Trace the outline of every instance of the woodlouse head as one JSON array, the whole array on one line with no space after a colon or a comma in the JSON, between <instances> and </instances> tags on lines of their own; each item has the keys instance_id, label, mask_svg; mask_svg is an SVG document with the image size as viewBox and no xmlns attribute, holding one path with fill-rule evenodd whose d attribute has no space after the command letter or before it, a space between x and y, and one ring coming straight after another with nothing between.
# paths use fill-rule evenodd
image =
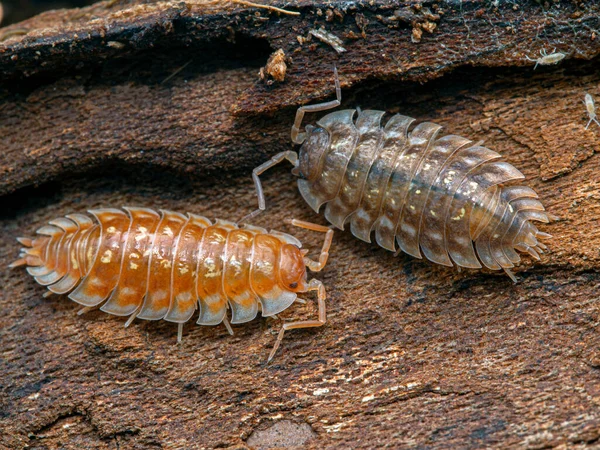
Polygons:
<instances>
[{"instance_id":1,"label":"woodlouse head","mask_svg":"<svg viewBox=\"0 0 600 450\"><path fill-rule=\"evenodd\" d=\"M319 175L322 158L329 146L330 142L330 138L329 134L325 129L318 127L306 126L307 137L299 151L299 175L303 178L310 180L316 179Z\"/></svg>"},{"instance_id":2,"label":"woodlouse head","mask_svg":"<svg viewBox=\"0 0 600 450\"><path fill-rule=\"evenodd\" d=\"M295 292L305 292L307 288L307 277L306 266L304 262L304 257L302 251L294 245L290 244L286 244L281 248L280 263L280 277L281 287L288 291Z\"/></svg>"}]
</instances>

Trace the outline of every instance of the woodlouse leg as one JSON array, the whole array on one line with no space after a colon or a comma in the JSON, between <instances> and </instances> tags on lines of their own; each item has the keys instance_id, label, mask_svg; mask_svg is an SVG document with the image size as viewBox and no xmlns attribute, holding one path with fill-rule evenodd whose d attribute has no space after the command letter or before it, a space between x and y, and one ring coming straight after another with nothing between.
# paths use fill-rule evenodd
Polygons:
<instances>
[{"instance_id":1,"label":"woodlouse leg","mask_svg":"<svg viewBox=\"0 0 600 450\"><path fill-rule=\"evenodd\" d=\"M80 309L77 313L77 315L82 315L97 309L99 308L96 306L88 306Z\"/></svg>"},{"instance_id":2,"label":"woodlouse leg","mask_svg":"<svg viewBox=\"0 0 600 450\"><path fill-rule=\"evenodd\" d=\"M324 242L320 253L318 262L314 261L307 257L304 257L305 265L312 271L317 272L323 269L327 262L329 254L329 249L331 245L334 231L328 227L295 219L291 219L291 224L298 227L314 231L326 233Z\"/></svg>"},{"instance_id":3,"label":"woodlouse leg","mask_svg":"<svg viewBox=\"0 0 600 450\"><path fill-rule=\"evenodd\" d=\"M341 89L337 70L334 66L334 76L336 95L336 100L312 105L301 106L297 111L294 123L291 132L291 139L294 144L302 144L306 138L306 133L299 133L302 122L305 113L310 112L320 112L338 107L341 103Z\"/></svg>"},{"instance_id":4,"label":"woodlouse leg","mask_svg":"<svg viewBox=\"0 0 600 450\"><path fill-rule=\"evenodd\" d=\"M252 175L256 190L258 199L259 209L258 209L242 218L237 224L240 224L257 216L261 212L266 209L266 204L262 185L259 176L267 170L287 159L294 167L298 167L298 156L296 152L292 151L288 151L277 154L268 161L255 168Z\"/></svg>"},{"instance_id":5,"label":"woodlouse leg","mask_svg":"<svg viewBox=\"0 0 600 450\"><path fill-rule=\"evenodd\" d=\"M183 327L184 324L182 323L178 323L178 328L177 343L180 344L181 344L182 341Z\"/></svg>"},{"instance_id":6,"label":"woodlouse leg","mask_svg":"<svg viewBox=\"0 0 600 450\"><path fill-rule=\"evenodd\" d=\"M508 268L503 268L503 269L505 272L511 279L516 285L518 281L516 277L512 271Z\"/></svg>"},{"instance_id":7,"label":"woodlouse leg","mask_svg":"<svg viewBox=\"0 0 600 450\"><path fill-rule=\"evenodd\" d=\"M537 70L536 69L539 63L539 59L533 59L527 56L525 56L528 61L536 62L536 63L533 70Z\"/></svg>"},{"instance_id":8,"label":"woodlouse leg","mask_svg":"<svg viewBox=\"0 0 600 450\"><path fill-rule=\"evenodd\" d=\"M224 316L223 321L223 322L229 333L229 334L233 336L234 334L233 330L229 321L226 316L225 318Z\"/></svg>"},{"instance_id":9,"label":"woodlouse leg","mask_svg":"<svg viewBox=\"0 0 600 450\"><path fill-rule=\"evenodd\" d=\"M286 330L305 328L316 327L323 326L326 322L326 304L325 306L326 292L324 286L321 281L314 279L309 282L307 291L317 291L318 295L318 319L314 320L285 323L282 327L278 335L277 340L272 350L269 355L267 362L268 363L272 360L281 343Z\"/></svg>"},{"instance_id":10,"label":"woodlouse leg","mask_svg":"<svg viewBox=\"0 0 600 450\"><path fill-rule=\"evenodd\" d=\"M140 305L132 314L125 323L124 328L128 328L135 319L139 313L141 309L143 302Z\"/></svg>"},{"instance_id":11,"label":"woodlouse leg","mask_svg":"<svg viewBox=\"0 0 600 450\"><path fill-rule=\"evenodd\" d=\"M590 118L590 119L587 124L585 128L587 130L592 121L593 121L600 126L600 124L596 118L594 117L595 118Z\"/></svg>"}]
</instances>

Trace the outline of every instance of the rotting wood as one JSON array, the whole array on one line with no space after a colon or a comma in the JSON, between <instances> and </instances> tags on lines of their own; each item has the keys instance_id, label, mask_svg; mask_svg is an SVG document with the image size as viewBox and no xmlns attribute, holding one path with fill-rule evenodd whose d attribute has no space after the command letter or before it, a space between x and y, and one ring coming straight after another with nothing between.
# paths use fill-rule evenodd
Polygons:
<instances>
[{"instance_id":1,"label":"rotting wood","mask_svg":"<svg viewBox=\"0 0 600 450\"><path fill-rule=\"evenodd\" d=\"M423 83L462 67L533 67L526 57L537 57L539 50L554 48L568 55L565 62L593 58L600 50L596 37L600 24L600 4L583 5L567 2L548 9L533 4L520 6L504 5L495 8L483 1L447 3L421 2L402 5L383 2L364 4L315 4L300 1L296 5L302 16L284 16L265 10L241 7L232 3L207 0L189 3L167 2L143 5L115 2L102 2L86 8L49 12L2 30L0 36L11 36L0 43L0 79L5 81L7 101L22 99L34 89L45 91L53 81L67 79L75 73L83 80L91 76L100 81L98 75L120 62L161 59L162 70L183 66L192 55L206 61L205 52L217 53L237 48L264 60L256 63L262 66L273 49L282 49L293 61L286 74L286 82L274 88L258 83L238 92L229 104L241 123L248 115L269 114L332 94L332 65L338 66L344 89L374 79ZM58 167L73 170L72 157L63 158L64 138L50 135L44 146L57 164L49 164L48 157L24 158L21 149L39 146L39 141L21 141L16 149L10 142L0 158L0 192L8 192L21 187L55 178L59 175ZM81 139L66 144L71 151L77 150L79 167L86 168L102 160L106 150L98 138L90 147ZM307 40L310 30L321 26L343 39L347 53L337 55L328 44ZM171 170L201 169L215 165L215 158L204 159L202 154L190 161L169 161L168 166ZM417 44L411 42L412 28L434 22L438 25ZM117 159L133 157L130 146L116 148L111 144L110 154ZM169 100L151 97L168 93L151 91L146 102ZM60 95L61 87L52 86L50 95ZM240 132L251 138L255 127ZM21 114L12 114L18 121L26 112L21 107ZM212 143L228 150L227 142ZM74 81L78 88L86 87L86 82ZM95 91L92 84L82 100ZM179 61L178 55L188 53L187 60ZM174 124L164 124L172 130ZM174 72L173 68L162 80Z\"/></svg>"},{"instance_id":2,"label":"rotting wood","mask_svg":"<svg viewBox=\"0 0 600 450\"><path fill-rule=\"evenodd\" d=\"M272 365L263 365L281 324L264 318L236 328L234 338L224 329L186 325L183 346L176 346L176 325L138 321L125 331L123 321L97 312L76 316L77 306L65 298L42 299L43 290L21 271L3 271L0 311L0 446L63 448L242 448L285 420L304 432L304 445L320 448L391 446L534 448L560 446L583 447L600 439L598 297L600 257L600 189L597 127L584 128L589 119L582 101L586 92L598 99L598 5L565 2L545 8L537 4L492 6L490 2L364 4L296 2L275 5L302 12L298 17L217 2L137 4L111 1L78 10L52 11L0 31L27 29L0 42L2 93L0 183L3 220L0 264L8 265L19 254L15 236L29 234L46 221L64 214L102 206L140 205L237 220L257 206L250 170L280 150L290 149L289 134L296 106L332 96L332 65L339 67L345 107L383 109L442 124L447 132L483 141L521 170L558 222L543 228L554 236L541 262L526 261L516 272L522 282L515 286L505 277L477 271L456 272L405 256L398 257L337 231L327 269L318 276L327 286L329 319L324 329L289 333ZM285 228L285 218L319 220L301 200L288 169L281 167L264 177L269 212L257 217L257 224L298 234L313 252L320 241L314 235ZM265 86L256 75L275 48L292 57L284 82ZM325 43L305 40L309 30L322 27L343 39L347 52L339 55ZM534 67L526 58L554 48L569 55L557 66ZM314 317L315 305L311 302L286 310L285 320ZM420 43L411 42L418 28Z\"/></svg>"}]
</instances>

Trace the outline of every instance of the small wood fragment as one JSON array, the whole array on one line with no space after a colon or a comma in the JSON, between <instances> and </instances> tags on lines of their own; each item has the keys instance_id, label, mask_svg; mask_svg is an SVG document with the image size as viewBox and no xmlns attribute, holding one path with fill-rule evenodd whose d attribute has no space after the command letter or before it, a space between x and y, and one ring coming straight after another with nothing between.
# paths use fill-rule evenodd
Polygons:
<instances>
[{"instance_id":1,"label":"small wood fragment","mask_svg":"<svg viewBox=\"0 0 600 450\"><path fill-rule=\"evenodd\" d=\"M284 82L287 70L286 57L285 53L283 49L279 49L271 55L268 60L266 66L260 69L259 74L260 79L268 85L270 85L276 82Z\"/></svg>"},{"instance_id":2,"label":"small wood fragment","mask_svg":"<svg viewBox=\"0 0 600 450\"><path fill-rule=\"evenodd\" d=\"M342 53L347 51L343 46L343 43L340 38L329 32L328 32L323 28L319 29L312 29L308 32L314 36L318 39L334 48L337 53Z\"/></svg>"}]
</instances>

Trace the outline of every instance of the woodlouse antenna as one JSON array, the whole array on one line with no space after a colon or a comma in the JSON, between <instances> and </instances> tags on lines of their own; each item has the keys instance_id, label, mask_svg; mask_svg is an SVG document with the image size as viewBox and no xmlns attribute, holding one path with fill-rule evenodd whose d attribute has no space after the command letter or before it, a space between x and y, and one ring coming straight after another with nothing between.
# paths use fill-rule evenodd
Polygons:
<instances>
[{"instance_id":1,"label":"woodlouse antenna","mask_svg":"<svg viewBox=\"0 0 600 450\"><path fill-rule=\"evenodd\" d=\"M317 104L301 106L297 111L294 123L291 132L291 139L294 144L302 144L306 138L306 133L299 133L304 115L308 112L320 112L335 108L341 105L341 89L337 69L334 65L334 80L335 84L336 100Z\"/></svg>"},{"instance_id":2,"label":"woodlouse antenna","mask_svg":"<svg viewBox=\"0 0 600 450\"><path fill-rule=\"evenodd\" d=\"M331 245L334 231L329 227L316 224L295 219L291 219L291 224L294 226L305 229L318 232L325 233L325 237L320 254L318 263L305 256L304 261L306 265L311 271L316 272L320 271L323 269L327 262L329 254L329 249Z\"/></svg>"},{"instance_id":3,"label":"woodlouse antenna","mask_svg":"<svg viewBox=\"0 0 600 450\"><path fill-rule=\"evenodd\" d=\"M318 320L301 321L288 323L283 324L273 348L270 353L267 360L267 364L272 360L283 339L285 331L293 329L307 328L323 326L326 322L326 307L325 303L326 297L326 293L325 288L321 281L314 279L309 282L307 292L313 291L317 291L318 295Z\"/></svg>"},{"instance_id":4,"label":"woodlouse antenna","mask_svg":"<svg viewBox=\"0 0 600 450\"><path fill-rule=\"evenodd\" d=\"M298 167L298 156L296 152L292 151L285 151L276 155L269 160L253 170L252 176L256 189L258 200L259 208L251 213L243 217L238 223L239 224L246 222L257 216L259 214L266 209L266 203L263 188L259 176L267 170L282 162L282 161L287 160L296 168Z\"/></svg>"},{"instance_id":5,"label":"woodlouse antenna","mask_svg":"<svg viewBox=\"0 0 600 450\"><path fill-rule=\"evenodd\" d=\"M264 193L260 179L260 175L271 168L287 159L294 167L292 171L293 175L298 175L299 166L298 155L295 151L286 151L275 155L268 161L255 168L252 175L256 190L258 199L259 208L251 213L243 217L238 223L244 223L254 218L259 214L266 209L266 203ZM341 88L337 69L334 65L334 79L336 96L336 100L318 104L302 106L297 111L294 124L292 127L291 136L292 141L297 144L302 144L306 138L306 133L299 133L300 128L305 112L316 112L328 110L338 107L341 103Z\"/></svg>"}]
</instances>

